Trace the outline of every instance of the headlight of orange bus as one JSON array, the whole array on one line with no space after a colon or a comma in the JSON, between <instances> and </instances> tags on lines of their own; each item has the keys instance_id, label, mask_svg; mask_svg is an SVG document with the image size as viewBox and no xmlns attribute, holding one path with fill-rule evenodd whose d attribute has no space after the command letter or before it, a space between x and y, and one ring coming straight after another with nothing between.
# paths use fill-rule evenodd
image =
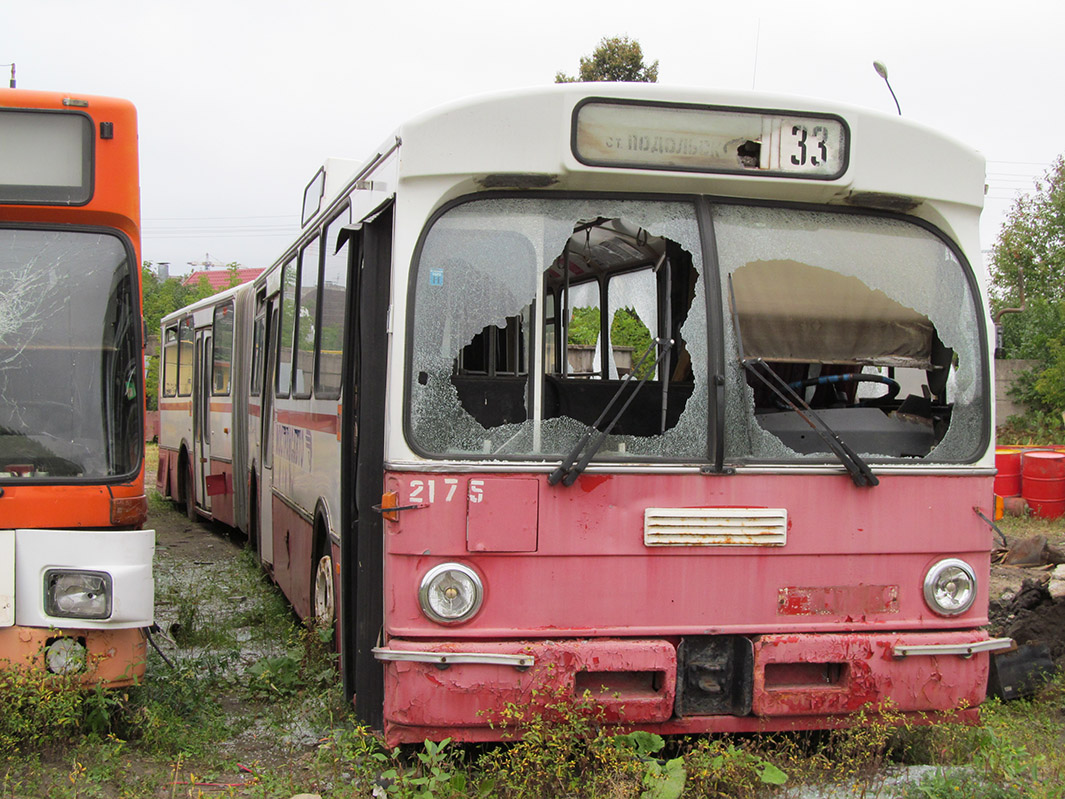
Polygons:
<instances>
[{"instance_id":1,"label":"headlight of orange bus","mask_svg":"<svg viewBox=\"0 0 1065 799\"><path fill-rule=\"evenodd\" d=\"M44 596L46 613L54 617L91 619L96 620L109 618L111 614L112 594L112 584L111 577L107 572L63 569L50 569L45 572L45 587Z\"/></svg>"},{"instance_id":2,"label":"headlight of orange bus","mask_svg":"<svg viewBox=\"0 0 1065 799\"><path fill-rule=\"evenodd\" d=\"M956 558L948 558L935 563L929 570L924 579L924 597L928 606L939 615L948 616L958 615L968 610L975 603L977 584L973 569L965 562Z\"/></svg>"},{"instance_id":3,"label":"headlight of orange bus","mask_svg":"<svg viewBox=\"0 0 1065 799\"><path fill-rule=\"evenodd\" d=\"M473 617L480 608L483 598L483 584L477 573L469 567L456 563L444 563L436 566L428 571L422 579L419 591L420 606L424 614L433 621L447 624L463 622Z\"/></svg>"}]
</instances>

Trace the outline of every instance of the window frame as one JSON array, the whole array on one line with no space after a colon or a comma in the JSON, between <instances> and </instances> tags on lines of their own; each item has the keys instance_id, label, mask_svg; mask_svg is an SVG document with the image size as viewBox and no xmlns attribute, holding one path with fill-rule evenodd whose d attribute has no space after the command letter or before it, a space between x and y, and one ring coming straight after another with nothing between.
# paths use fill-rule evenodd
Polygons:
<instances>
[{"instance_id":1,"label":"window frame","mask_svg":"<svg viewBox=\"0 0 1065 799\"><path fill-rule=\"evenodd\" d=\"M293 316L292 337L288 342L289 348L289 371L287 383L282 386L282 372L283 354L285 347L284 335L285 331L285 308L289 305L293 306L293 315L296 311L294 299L298 288L298 274L297 261L294 257L283 264L281 271L281 283L278 299L277 353L275 355L274 391L277 398L283 399L289 397L294 380L294 358L295 316ZM296 277L292 296L288 295L289 287L286 281L290 270L296 270Z\"/></svg>"},{"instance_id":2,"label":"window frame","mask_svg":"<svg viewBox=\"0 0 1065 799\"><path fill-rule=\"evenodd\" d=\"M343 263L345 278L343 293L345 298L352 289L350 284L351 270L351 237L345 234L344 227L351 225L351 206L346 204L322 226L320 241L320 268L318 282L318 296L316 312L316 332L313 369L314 373L314 396L319 399L329 400L340 399L343 382L342 365L337 374L336 386L324 385L322 379L322 336L324 331L326 263L343 252ZM341 363L343 358L343 350L347 340L349 320L347 316L347 302L345 301L341 310L342 317L340 329L341 348L340 354ZM337 242L335 246L331 244L334 231L337 235Z\"/></svg>"},{"instance_id":3,"label":"window frame","mask_svg":"<svg viewBox=\"0 0 1065 799\"><path fill-rule=\"evenodd\" d=\"M161 350L161 378L160 382L161 394L164 398L176 397L178 386L178 357L180 350L178 335L178 324L164 326L162 334ZM174 356L172 365L167 357L167 350L172 350ZM168 344L167 339L168 334L173 334L173 341ZM166 387L172 382L171 391Z\"/></svg>"},{"instance_id":4,"label":"window frame","mask_svg":"<svg viewBox=\"0 0 1065 799\"><path fill-rule=\"evenodd\" d=\"M230 396L232 392L233 374L232 365L234 353L235 333L235 304L232 299L214 307L212 317L212 338L211 367L211 396ZM220 349L218 345L220 341L225 341L226 336L219 336L219 315L221 310L223 317L227 308L230 316L228 336L229 372L224 391L218 389L216 381L219 365L218 357Z\"/></svg>"},{"instance_id":5,"label":"window frame","mask_svg":"<svg viewBox=\"0 0 1065 799\"><path fill-rule=\"evenodd\" d=\"M316 381L314 373L316 360L315 353L318 334L317 323L320 292L320 278L322 257L321 238L317 231L299 247L297 260L298 264L296 285L292 350L292 380L290 398L295 399L310 399L313 395L313 388ZM302 323L309 318L303 313L306 308L306 290L312 287L305 285L304 278L309 273L314 275L314 294L315 300L314 319L310 320L314 332L308 348L301 347ZM316 249L317 256L312 269L308 271L305 255L312 247ZM304 391L297 391L296 375L303 375Z\"/></svg>"}]
</instances>

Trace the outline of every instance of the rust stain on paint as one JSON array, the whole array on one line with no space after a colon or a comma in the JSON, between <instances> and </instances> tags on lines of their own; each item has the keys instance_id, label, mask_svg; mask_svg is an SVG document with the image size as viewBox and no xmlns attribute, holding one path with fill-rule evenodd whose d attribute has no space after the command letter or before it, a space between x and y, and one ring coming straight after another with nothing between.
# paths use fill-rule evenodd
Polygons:
<instances>
[{"instance_id":1,"label":"rust stain on paint","mask_svg":"<svg viewBox=\"0 0 1065 799\"><path fill-rule=\"evenodd\" d=\"M803 587L783 587L778 591L777 615L805 616L810 615L823 615L844 616L852 619L872 615L899 612L897 585L858 585L853 586Z\"/></svg>"}]
</instances>

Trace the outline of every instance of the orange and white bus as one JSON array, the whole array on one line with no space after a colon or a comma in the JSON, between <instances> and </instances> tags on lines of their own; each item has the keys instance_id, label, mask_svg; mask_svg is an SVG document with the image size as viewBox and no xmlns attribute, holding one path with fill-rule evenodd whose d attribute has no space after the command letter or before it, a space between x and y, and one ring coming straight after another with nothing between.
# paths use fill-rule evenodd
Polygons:
<instances>
[{"instance_id":1,"label":"orange and white bus","mask_svg":"<svg viewBox=\"0 0 1065 799\"><path fill-rule=\"evenodd\" d=\"M127 685L144 673L146 629L153 623L153 530L145 530L143 331L140 285L138 140L136 111L129 101L83 95L0 89L0 665L27 664L56 673L79 675L86 684Z\"/></svg>"},{"instance_id":2,"label":"orange and white bus","mask_svg":"<svg viewBox=\"0 0 1065 799\"><path fill-rule=\"evenodd\" d=\"M824 101L635 84L571 84L458 102L405 123L365 162L328 161L305 191L302 233L253 285L243 365L225 379L247 386L247 453L248 527L261 558L301 616L337 626L345 684L361 719L383 727L389 743L498 738L505 707L589 691L616 723L663 733L785 730L839 725L859 707L889 705L917 720L952 710L970 717L985 696L991 653L1012 644L987 635L990 512L993 472L990 338L977 232L984 186L984 159L966 146L904 119Z\"/></svg>"}]
</instances>

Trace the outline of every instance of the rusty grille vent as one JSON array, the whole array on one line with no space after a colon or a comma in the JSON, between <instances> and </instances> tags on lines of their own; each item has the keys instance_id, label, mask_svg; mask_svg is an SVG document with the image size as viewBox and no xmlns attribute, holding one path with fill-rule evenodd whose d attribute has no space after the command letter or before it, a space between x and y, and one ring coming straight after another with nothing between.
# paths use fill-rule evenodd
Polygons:
<instances>
[{"instance_id":1,"label":"rusty grille vent","mask_svg":"<svg viewBox=\"0 0 1065 799\"><path fill-rule=\"evenodd\" d=\"M786 543L787 521L787 509L755 508L646 508L644 524L644 542L646 546L782 546Z\"/></svg>"}]
</instances>

